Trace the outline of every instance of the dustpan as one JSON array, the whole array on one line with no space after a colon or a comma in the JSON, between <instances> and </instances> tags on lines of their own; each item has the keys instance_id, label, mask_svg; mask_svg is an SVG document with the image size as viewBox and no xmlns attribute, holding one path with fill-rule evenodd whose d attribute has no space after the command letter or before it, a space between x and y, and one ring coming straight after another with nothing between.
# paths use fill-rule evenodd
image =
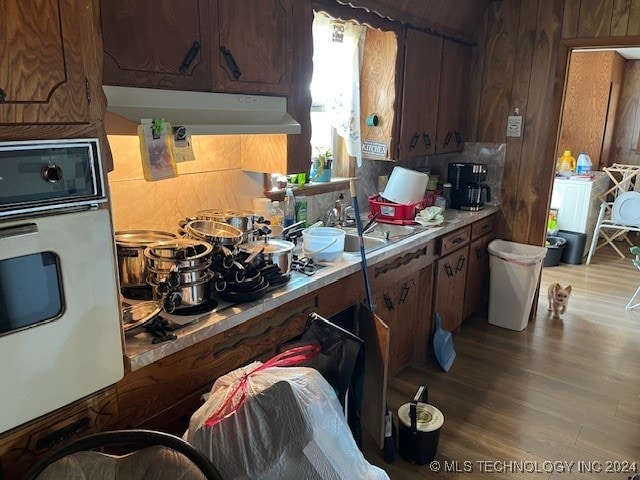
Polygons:
<instances>
[{"instance_id":1,"label":"dustpan","mask_svg":"<svg viewBox=\"0 0 640 480\"><path fill-rule=\"evenodd\" d=\"M435 312L435 330L433 344L436 357L441 367L445 372L449 370L455 358L456 354L453 343L452 334L448 331L443 329L441 323L441 318L439 314Z\"/></svg>"}]
</instances>

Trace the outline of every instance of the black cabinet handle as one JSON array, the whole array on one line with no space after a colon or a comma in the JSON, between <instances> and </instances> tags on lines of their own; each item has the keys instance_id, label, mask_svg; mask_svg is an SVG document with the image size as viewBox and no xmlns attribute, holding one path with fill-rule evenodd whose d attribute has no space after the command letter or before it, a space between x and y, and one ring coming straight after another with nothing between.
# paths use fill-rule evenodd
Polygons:
<instances>
[{"instance_id":1,"label":"black cabinet handle","mask_svg":"<svg viewBox=\"0 0 640 480\"><path fill-rule=\"evenodd\" d=\"M90 419L85 416L79 420L59 430L54 431L49 435L36 441L36 447L39 449L49 448L63 441L68 439L90 427Z\"/></svg>"},{"instance_id":2,"label":"black cabinet handle","mask_svg":"<svg viewBox=\"0 0 640 480\"><path fill-rule=\"evenodd\" d=\"M445 138L443 145L445 147L447 147L451 139L452 135L452 134L449 130Z\"/></svg>"},{"instance_id":3,"label":"black cabinet handle","mask_svg":"<svg viewBox=\"0 0 640 480\"><path fill-rule=\"evenodd\" d=\"M228 66L233 76L237 81L241 75L241 71L240 71L236 62L233 56L229 50L224 46L224 45L220 46L220 51L223 55Z\"/></svg>"},{"instance_id":4,"label":"black cabinet handle","mask_svg":"<svg viewBox=\"0 0 640 480\"><path fill-rule=\"evenodd\" d=\"M404 303L409 292L410 288L406 283L403 286L403 288L400 294L399 303Z\"/></svg>"},{"instance_id":5,"label":"black cabinet handle","mask_svg":"<svg viewBox=\"0 0 640 480\"><path fill-rule=\"evenodd\" d=\"M394 310L394 306L392 300L387 293L383 297L383 299L387 308L389 311Z\"/></svg>"},{"instance_id":6,"label":"black cabinet handle","mask_svg":"<svg viewBox=\"0 0 640 480\"><path fill-rule=\"evenodd\" d=\"M477 259L481 259L483 256L483 251L481 247L476 247L476 257Z\"/></svg>"},{"instance_id":7,"label":"black cabinet handle","mask_svg":"<svg viewBox=\"0 0 640 480\"><path fill-rule=\"evenodd\" d=\"M461 243L465 240L464 239L463 237L457 237L452 240L452 244L456 245L457 244Z\"/></svg>"},{"instance_id":8,"label":"black cabinet handle","mask_svg":"<svg viewBox=\"0 0 640 480\"><path fill-rule=\"evenodd\" d=\"M410 143L409 148L410 151L414 149L416 146L419 139L419 137L418 133L415 133Z\"/></svg>"},{"instance_id":9,"label":"black cabinet handle","mask_svg":"<svg viewBox=\"0 0 640 480\"><path fill-rule=\"evenodd\" d=\"M455 131L455 137L457 146L458 145L462 144L462 138L459 132L457 131Z\"/></svg>"},{"instance_id":10,"label":"black cabinet handle","mask_svg":"<svg viewBox=\"0 0 640 480\"><path fill-rule=\"evenodd\" d=\"M6 92L2 89L0 87L0 103L4 102L6 98Z\"/></svg>"},{"instance_id":11,"label":"black cabinet handle","mask_svg":"<svg viewBox=\"0 0 640 480\"><path fill-rule=\"evenodd\" d=\"M191 64L197 55L201 47L200 43L195 40L191 48L187 53L179 70L180 73L183 74L187 73L188 69L189 69Z\"/></svg>"},{"instance_id":12,"label":"black cabinet handle","mask_svg":"<svg viewBox=\"0 0 640 480\"><path fill-rule=\"evenodd\" d=\"M426 147L429 148L431 147L431 143L429 135L425 132L424 131L422 135Z\"/></svg>"},{"instance_id":13,"label":"black cabinet handle","mask_svg":"<svg viewBox=\"0 0 640 480\"><path fill-rule=\"evenodd\" d=\"M458 262L456 268L456 273L460 271L461 271L464 266L465 261L465 257L464 256L460 256L462 257L459 257Z\"/></svg>"},{"instance_id":14,"label":"black cabinet handle","mask_svg":"<svg viewBox=\"0 0 640 480\"><path fill-rule=\"evenodd\" d=\"M449 277L453 277L454 274L452 269L448 262L447 264L446 262L445 267L446 275Z\"/></svg>"}]
</instances>

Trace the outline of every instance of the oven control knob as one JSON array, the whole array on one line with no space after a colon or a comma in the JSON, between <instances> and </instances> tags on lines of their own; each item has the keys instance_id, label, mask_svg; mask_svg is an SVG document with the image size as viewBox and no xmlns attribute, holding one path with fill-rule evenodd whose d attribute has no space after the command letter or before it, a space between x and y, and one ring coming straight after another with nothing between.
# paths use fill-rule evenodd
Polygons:
<instances>
[{"instance_id":1,"label":"oven control knob","mask_svg":"<svg viewBox=\"0 0 640 480\"><path fill-rule=\"evenodd\" d=\"M50 183L55 183L59 182L62 178L62 169L58 166L54 164L48 164L43 167L41 173L44 180Z\"/></svg>"}]
</instances>

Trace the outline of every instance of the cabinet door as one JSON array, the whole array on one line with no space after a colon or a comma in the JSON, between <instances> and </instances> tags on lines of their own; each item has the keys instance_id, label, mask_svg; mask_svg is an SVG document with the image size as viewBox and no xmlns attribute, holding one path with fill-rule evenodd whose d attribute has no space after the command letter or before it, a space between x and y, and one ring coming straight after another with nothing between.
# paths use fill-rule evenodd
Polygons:
<instances>
[{"instance_id":1,"label":"cabinet door","mask_svg":"<svg viewBox=\"0 0 640 480\"><path fill-rule=\"evenodd\" d=\"M170 0L101 0L101 11L104 51L104 63L103 80L105 84L114 85L207 91L211 91L211 37L210 0L183 0L178 3Z\"/></svg>"},{"instance_id":2,"label":"cabinet door","mask_svg":"<svg viewBox=\"0 0 640 480\"><path fill-rule=\"evenodd\" d=\"M438 37L414 30L408 29L405 47L405 58L400 131L399 142L399 158L405 158L428 155L435 153L436 129L436 124L438 116L438 96L440 81L440 69L443 40Z\"/></svg>"},{"instance_id":3,"label":"cabinet door","mask_svg":"<svg viewBox=\"0 0 640 480\"><path fill-rule=\"evenodd\" d=\"M462 318L465 319L475 312L481 309L488 293L488 278L489 260L487 248L489 241L489 236L479 238L470 243L469 252L467 274Z\"/></svg>"},{"instance_id":4,"label":"cabinet door","mask_svg":"<svg viewBox=\"0 0 640 480\"><path fill-rule=\"evenodd\" d=\"M292 0L218 0L214 19L216 42L216 50L213 55L213 79L215 91L243 93L264 93L287 94L291 85L292 49Z\"/></svg>"},{"instance_id":5,"label":"cabinet door","mask_svg":"<svg viewBox=\"0 0 640 480\"><path fill-rule=\"evenodd\" d=\"M82 20L81 2L70 0L61 0L57 2L37 2L14 0L5 0L0 8L0 62L0 124L89 123L89 82L85 76L83 54L82 30L79 26Z\"/></svg>"},{"instance_id":6,"label":"cabinet door","mask_svg":"<svg viewBox=\"0 0 640 480\"><path fill-rule=\"evenodd\" d=\"M442 60L442 69L440 81L440 89L437 130L437 140L436 153L463 151L466 122L468 80L471 57L470 47L450 40L444 40Z\"/></svg>"},{"instance_id":7,"label":"cabinet door","mask_svg":"<svg viewBox=\"0 0 640 480\"><path fill-rule=\"evenodd\" d=\"M436 279L436 289L434 307L434 313L440 313L443 328L447 330L452 331L459 327L462 322L468 255L469 249L468 246L451 253L443 257L437 262Z\"/></svg>"}]
</instances>

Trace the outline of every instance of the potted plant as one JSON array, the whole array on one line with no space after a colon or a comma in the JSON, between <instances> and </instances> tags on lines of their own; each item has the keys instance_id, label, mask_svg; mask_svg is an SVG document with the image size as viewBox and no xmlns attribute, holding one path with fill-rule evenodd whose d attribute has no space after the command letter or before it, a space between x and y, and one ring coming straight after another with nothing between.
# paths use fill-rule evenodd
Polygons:
<instances>
[{"instance_id":1,"label":"potted plant","mask_svg":"<svg viewBox=\"0 0 640 480\"><path fill-rule=\"evenodd\" d=\"M329 182L331 179L332 153L330 149L322 147L315 147L316 153L312 159L312 164L310 173L311 181L316 182Z\"/></svg>"}]
</instances>

